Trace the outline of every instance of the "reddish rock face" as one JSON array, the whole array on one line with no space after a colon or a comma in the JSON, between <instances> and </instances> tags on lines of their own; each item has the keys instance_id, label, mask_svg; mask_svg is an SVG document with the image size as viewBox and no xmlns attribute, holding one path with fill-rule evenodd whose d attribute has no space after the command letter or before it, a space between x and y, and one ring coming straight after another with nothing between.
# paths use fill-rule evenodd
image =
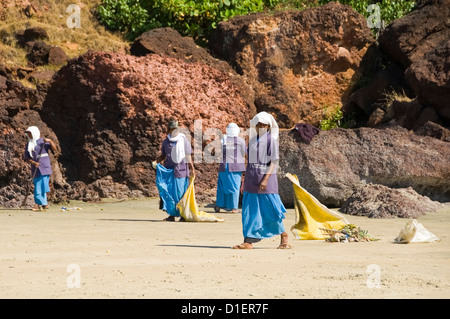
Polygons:
<instances>
[{"instance_id":1,"label":"reddish rock face","mask_svg":"<svg viewBox=\"0 0 450 319\"><path fill-rule=\"evenodd\" d=\"M60 140L62 152L60 160L64 169L63 173L68 182L74 185L74 196L81 196L86 190L83 185L89 185L98 180L104 180L91 189L102 187L118 188L117 193L110 189L103 192L105 194L121 193L129 197L133 191L148 196L158 195L155 185L155 175L150 162L157 157L161 144L167 133L167 126L170 118L176 118L183 127L194 133L194 121L202 119L202 131L216 127L224 132L228 123L234 122L243 127L247 127L251 115L247 105L240 95L238 90L230 80L228 75L218 70L200 63L187 63L178 59L151 54L141 57L108 53L89 52L71 61L55 75L44 104L42 117L53 130ZM198 164L196 188L200 193L211 188L215 188L217 172L216 164ZM201 151L201 146L196 145L194 150Z\"/></svg>"},{"instance_id":2,"label":"reddish rock face","mask_svg":"<svg viewBox=\"0 0 450 319\"><path fill-rule=\"evenodd\" d=\"M337 3L331 3L324 6L303 11L283 12L270 15L259 14L237 17L219 24L217 31L211 38L210 43L211 51L231 63L255 91L255 105L259 111L270 111L275 114L282 127L291 127L296 123L302 121L316 125L320 122L324 108L332 108L345 102L352 87L355 73L368 46L373 40L365 19L351 8Z\"/></svg>"}]
</instances>

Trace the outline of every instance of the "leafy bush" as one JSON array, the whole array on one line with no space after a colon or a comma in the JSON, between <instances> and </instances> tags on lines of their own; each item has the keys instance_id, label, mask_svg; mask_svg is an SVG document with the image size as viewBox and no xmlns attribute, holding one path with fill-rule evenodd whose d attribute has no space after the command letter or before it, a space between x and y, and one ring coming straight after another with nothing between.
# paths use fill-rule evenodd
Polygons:
<instances>
[{"instance_id":1,"label":"leafy bush","mask_svg":"<svg viewBox=\"0 0 450 319\"><path fill-rule=\"evenodd\" d=\"M403 16L407 14L412 11L415 6L415 0L384 0L380 1L368 0L338 0L340 3L351 6L353 9L363 15L364 17L368 18L374 13L367 11L370 4L376 4L380 7L380 11L381 19L385 24L388 24L394 20ZM318 0L318 4L321 5L337 0Z\"/></svg>"},{"instance_id":2,"label":"leafy bush","mask_svg":"<svg viewBox=\"0 0 450 319\"><path fill-rule=\"evenodd\" d=\"M164 0L104 0L98 9L99 17L100 21L113 30L117 30L125 32L131 39L146 30L161 27L171 27L178 31L183 35L190 36L197 40L205 41L210 33L215 29L220 21L227 20L237 15L244 15L250 13L263 11L266 8L272 8L280 1L277 0Z\"/></svg>"},{"instance_id":3,"label":"leafy bush","mask_svg":"<svg viewBox=\"0 0 450 319\"><path fill-rule=\"evenodd\" d=\"M97 9L98 13L98 17L101 23L111 30L124 32L131 40L143 32L149 29L149 22L148 24L149 17L148 12L141 6L141 2L138 0L103 0L103 2Z\"/></svg>"},{"instance_id":4,"label":"leafy bush","mask_svg":"<svg viewBox=\"0 0 450 319\"><path fill-rule=\"evenodd\" d=\"M332 111L328 111L328 108L325 108L324 113L324 118L320 123L320 128L323 130L327 130L341 126L340 125L340 121L341 121L343 117L343 113L340 108L338 104Z\"/></svg>"}]
</instances>

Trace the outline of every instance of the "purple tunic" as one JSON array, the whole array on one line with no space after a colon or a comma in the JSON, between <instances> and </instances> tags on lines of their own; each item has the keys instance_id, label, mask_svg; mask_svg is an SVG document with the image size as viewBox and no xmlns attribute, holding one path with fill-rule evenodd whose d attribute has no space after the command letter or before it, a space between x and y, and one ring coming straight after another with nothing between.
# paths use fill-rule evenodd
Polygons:
<instances>
[{"instance_id":1,"label":"purple tunic","mask_svg":"<svg viewBox=\"0 0 450 319\"><path fill-rule=\"evenodd\" d=\"M190 173L189 170L189 166L185 158L181 160L178 164L173 161L172 156L172 151L176 144L176 142L171 142L168 137L162 143L161 151L165 158L163 167L170 169L174 169L175 178L182 178L189 177ZM191 146L185 137L184 140L185 152L186 156L192 154Z\"/></svg>"},{"instance_id":2,"label":"purple tunic","mask_svg":"<svg viewBox=\"0 0 450 319\"><path fill-rule=\"evenodd\" d=\"M268 132L259 138L255 137L249 141L248 156L248 162L245 175L244 188L244 192L264 194L278 194L278 181L276 171L276 166L268 180L267 186L264 191L260 191L259 188L260 183L272 162L277 166L278 165L279 155L278 144L277 140L272 138L270 134Z\"/></svg>"},{"instance_id":3,"label":"purple tunic","mask_svg":"<svg viewBox=\"0 0 450 319\"><path fill-rule=\"evenodd\" d=\"M23 158L25 160L31 159L36 162L40 163L36 173L35 172L36 168L31 164L31 174L36 178L44 175L48 175L52 174L51 164L48 151L52 149L50 143L44 143L43 137L37 140L37 144L32 152L33 156L31 157L27 149L28 147L28 142L25 147L25 152ZM44 147L44 148L41 154L41 148Z\"/></svg>"},{"instance_id":4,"label":"purple tunic","mask_svg":"<svg viewBox=\"0 0 450 319\"><path fill-rule=\"evenodd\" d=\"M227 137L226 144L222 145L222 160L219 167L219 172L224 172L226 167L226 163L228 163L228 172L240 172L245 171L245 156L246 146L245 142L242 138L238 137Z\"/></svg>"}]
</instances>

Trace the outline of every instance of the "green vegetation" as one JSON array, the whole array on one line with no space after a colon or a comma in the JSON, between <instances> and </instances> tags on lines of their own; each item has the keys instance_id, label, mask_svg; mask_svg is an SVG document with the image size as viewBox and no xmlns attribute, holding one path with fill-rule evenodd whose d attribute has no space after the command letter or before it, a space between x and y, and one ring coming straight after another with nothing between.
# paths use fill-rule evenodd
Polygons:
<instances>
[{"instance_id":1,"label":"green vegetation","mask_svg":"<svg viewBox=\"0 0 450 319\"><path fill-rule=\"evenodd\" d=\"M327 106L324 110L324 118L320 123L320 128L323 130L328 130L333 128L340 127L341 123L341 121L343 118L343 113L339 105L336 105L334 109L331 111L329 111Z\"/></svg>"},{"instance_id":2,"label":"green vegetation","mask_svg":"<svg viewBox=\"0 0 450 319\"><path fill-rule=\"evenodd\" d=\"M338 1L343 4L351 6L354 9L368 19L375 14L375 11L368 11L369 5L373 4L377 4L380 9L380 15L381 19L386 25L394 20L403 16L407 14L412 11L415 6L415 0L383 0L380 2L372 0L337 0ZM318 0L318 4L322 5L336 0Z\"/></svg>"},{"instance_id":3,"label":"green vegetation","mask_svg":"<svg viewBox=\"0 0 450 319\"><path fill-rule=\"evenodd\" d=\"M201 42L206 40L208 36L220 21L225 21L237 15L243 15L255 12L260 12L268 8L272 8L280 1L277 0L172 0L104 0L102 4L98 7L98 13L100 21L112 30L118 30L126 33L127 37L132 39L147 30L162 27L171 27L186 36L190 36Z\"/></svg>"},{"instance_id":4,"label":"green vegetation","mask_svg":"<svg viewBox=\"0 0 450 319\"><path fill-rule=\"evenodd\" d=\"M99 21L111 30L123 32L130 41L147 30L163 27L172 27L183 35L193 37L198 43L204 43L212 31L216 28L218 23L229 19L235 16L264 11L274 11L291 9L299 10L325 4L334 0L103 0L97 9ZM386 24L409 13L415 7L415 0L383 0L378 4L381 21ZM369 6L377 1L371 0L339 0L343 4L350 5L369 20L373 21L376 10L368 10Z\"/></svg>"}]
</instances>

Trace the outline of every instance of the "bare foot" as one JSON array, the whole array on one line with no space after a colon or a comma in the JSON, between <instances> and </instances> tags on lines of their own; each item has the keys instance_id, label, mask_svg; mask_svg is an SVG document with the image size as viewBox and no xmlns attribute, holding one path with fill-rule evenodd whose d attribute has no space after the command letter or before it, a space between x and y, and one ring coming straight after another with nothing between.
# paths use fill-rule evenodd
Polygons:
<instances>
[{"instance_id":1,"label":"bare foot","mask_svg":"<svg viewBox=\"0 0 450 319\"><path fill-rule=\"evenodd\" d=\"M253 247L251 243L245 243L245 242L239 245L236 245L231 248L235 249L252 249Z\"/></svg>"},{"instance_id":2,"label":"bare foot","mask_svg":"<svg viewBox=\"0 0 450 319\"><path fill-rule=\"evenodd\" d=\"M288 234L287 232L283 232L281 235L281 241L279 247L278 245L278 249L290 249L293 247L289 244L288 243Z\"/></svg>"}]
</instances>

